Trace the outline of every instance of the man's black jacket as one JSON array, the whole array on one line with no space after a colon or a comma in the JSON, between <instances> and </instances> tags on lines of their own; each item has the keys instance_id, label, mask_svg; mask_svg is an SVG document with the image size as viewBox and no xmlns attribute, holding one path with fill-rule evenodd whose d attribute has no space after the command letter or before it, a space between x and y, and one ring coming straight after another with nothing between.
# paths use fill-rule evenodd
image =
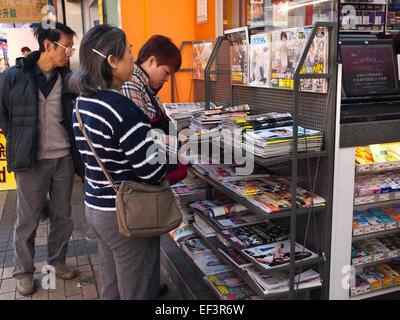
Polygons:
<instances>
[{"instance_id":1,"label":"man's black jacket","mask_svg":"<svg viewBox=\"0 0 400 320\"><path fill-rule=\"evenodd\" d=\"M6 152L7 162L7 169L10 171L34 171L37 154L37 132L38 110L38 89L34 77L33 69L40 56L40 52L36 51L21 59L17 65L7 69L0 78L0 126L7 141L7 148ZM73 158L76 173L83 178L84 168L80 156L75 146L75 140L72 125L72 119L73 101L77 96L69 90L67 84L68 76L70 72L67 68L58 68L59 72L62 78L62 91L61 96L62 108L64 119L64 125L67 131L71 145L71 154Z\"/></svg>"}]
</instances>

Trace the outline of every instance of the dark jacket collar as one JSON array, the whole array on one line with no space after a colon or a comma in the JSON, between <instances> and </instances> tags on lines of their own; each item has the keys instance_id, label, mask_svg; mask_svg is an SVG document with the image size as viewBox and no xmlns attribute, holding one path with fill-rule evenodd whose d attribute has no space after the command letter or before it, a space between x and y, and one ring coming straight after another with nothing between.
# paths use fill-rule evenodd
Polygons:
<instances>
[{"instance_id":1,"label":"dark jacket collar","mask_svg":"<svg viewBox=\"0 0 400 320\"><path fill-rule=\"evenodd\" d=\"M24 71L28 72L32 72L34 71L34 67L38 60L39 60L41 53L38 51L34 51L25 57L17 61L17 67L21 67ZM64 79L66 75L70 72L68 68L66 67L61 67L63 68L58 68L58 70L62 76L63 80Z\"/></svg>"}]
</instances>

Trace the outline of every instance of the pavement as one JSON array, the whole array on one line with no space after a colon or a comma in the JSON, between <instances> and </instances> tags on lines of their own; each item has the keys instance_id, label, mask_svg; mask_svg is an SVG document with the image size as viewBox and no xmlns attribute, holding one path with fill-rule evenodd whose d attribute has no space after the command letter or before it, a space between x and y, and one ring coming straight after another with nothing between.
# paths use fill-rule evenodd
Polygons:
<instances>
[{"instance_id":1,"label":"pavement","mask_svg":"<svg viewBox=\"0 0 400 320\"><path fill-rule=\"evenodd\" d=\"M75 182L71 201L72 207L72 216L74 223L74 229L69 242L66 264L77 269L79 274L78 278L71 280L63 280L56 278L55 289L44 289L42 285L48 277L46 273L42 273L42 269L47 263L47 238L49 227L48 220L41 222L38 227L35 242L35 254L34 261L36 269L34 276L37 289L33 295L27 296L20 296L16 290L15 280L12 276L14 262L13 239L13 228L16 217L16 191L0 191L0 300L100 300L101 282L100 269L97 245L95 241L86 240L84 236L88 234L84 216L83 191L81 182ZM184 300L162 266L161 271L161 282L168 285L169 291L158 299L160 300Z\"/></svg>"}]
</instances>

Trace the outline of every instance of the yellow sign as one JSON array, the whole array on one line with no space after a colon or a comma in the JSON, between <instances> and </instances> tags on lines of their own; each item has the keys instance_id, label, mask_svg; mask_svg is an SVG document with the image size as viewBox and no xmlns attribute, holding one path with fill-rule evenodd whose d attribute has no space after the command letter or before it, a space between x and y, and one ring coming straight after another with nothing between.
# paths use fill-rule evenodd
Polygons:
<instances>
[{"instance_id":1,"label":"yellow sign","mask_svg":"<svg viewBox=\"0 0 400 320\"><path fill-rule=\"evenodd\" d=\"M7 171L6 154L6 140L4 136L0 130L0 191L9 190L17 190L16 183L14 178L14 174Z\"/></svg>"},{"instance_id":2,"label":"yellow sign","mask_svg":"<svg viewBox=\"0 0 400 320\"><path fill-rule=\"evenodd\" d=\"M50 15L56 13L57 0L50 1L46 0L0 0L0 23L15 23L19 22L23 23L25 22L36 23L40 22L44 19L48 19Z\"/></svg>"}]
</instances>

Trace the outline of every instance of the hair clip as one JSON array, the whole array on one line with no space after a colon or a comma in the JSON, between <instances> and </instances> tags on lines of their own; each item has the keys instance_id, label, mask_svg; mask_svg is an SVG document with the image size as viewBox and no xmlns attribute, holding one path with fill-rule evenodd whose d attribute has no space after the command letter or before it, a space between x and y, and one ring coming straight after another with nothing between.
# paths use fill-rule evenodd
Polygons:
<instances>
[{"instance_id":1,"label":"hair clip","mask_svg":"<svg viewBox=\"0 0 400 320\"><path fill-rule=\"evenodd\" d=\"M105 55L93 48L92 51L99 55L105 59L107 59L107 57Z\"/></svg>"}]
</instances>

